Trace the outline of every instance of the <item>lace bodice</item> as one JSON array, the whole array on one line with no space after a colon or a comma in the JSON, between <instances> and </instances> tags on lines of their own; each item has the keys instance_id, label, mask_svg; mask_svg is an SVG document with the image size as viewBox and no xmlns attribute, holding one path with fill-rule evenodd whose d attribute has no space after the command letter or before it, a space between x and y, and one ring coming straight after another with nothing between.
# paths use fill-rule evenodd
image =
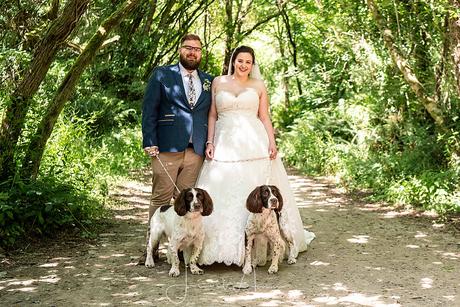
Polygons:
<instances>
[{"instance_id":1,"label":"lace bodice","mask_svg":"<svg viewBox=\"0 0 460 307\"><path fill-rule=\"evenodd\" d=\"M225 90L218 90L216 94L216 105L217 111L219 115L219 119L228 115L233 115L236 113L242 115L250 115L257 116L259 107L259 97L256 89L252 88L247 88L237 95L229 91Z\"/></svg>"}]
</instances>

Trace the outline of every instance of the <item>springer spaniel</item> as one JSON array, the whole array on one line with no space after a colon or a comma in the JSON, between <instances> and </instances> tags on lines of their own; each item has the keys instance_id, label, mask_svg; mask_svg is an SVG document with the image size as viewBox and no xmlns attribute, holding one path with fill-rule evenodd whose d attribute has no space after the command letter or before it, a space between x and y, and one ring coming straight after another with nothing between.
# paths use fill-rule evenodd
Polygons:
<instances>
[{"instance_id":1,"label":"springer spaniel","mask_svg":"<svg viewBox=\"0 0 460 307\"><path fill-rule=\"evenodd\" d=\"M285 244L284 240L286 240L289 246L288 264L292 264L296 263L296 258L297 252L293 242L293 237L287 226L287 221L282 212L283 200L279 189L273 185L262 185L254 189L247 198L246 205L247 209L251 212L248 218L245 231L246 238L245 261L243 269L243 274L251 274L253 265L251 254L255 238L259 235L264 235L268 240L272 249L272 262L267 273L272 274L278 272L278 263L283 260Z\"/></svg>"},{"instance_id":2,"label":"springer spaniel","mask_svg":"<svg viewBox=\"0 0 460 307\"><path fill-rule=\"evenodd\" d=\"M178 251L184 250L184 257L187 261L188 252L191 251L190 262L189 260L191 274L203 274L203 270L198 267L196 263L201 251L204 239L204 232L202 222L202 216L207 216L211 214L213 209L213 204L209 195L205 190L198 188L188 188L181 191L174 203L174 211L171 205L163 206L156 210L150 221L150 233L147 245L147 256L145 264L146 267L154 267L153 253L158 247L160 239L164 235L169 239L168 254L168 259L171 264L171 268L168 276L175 277L180 275L179 265L180 261L178 255Z\"/></svg>"}]
</instances>

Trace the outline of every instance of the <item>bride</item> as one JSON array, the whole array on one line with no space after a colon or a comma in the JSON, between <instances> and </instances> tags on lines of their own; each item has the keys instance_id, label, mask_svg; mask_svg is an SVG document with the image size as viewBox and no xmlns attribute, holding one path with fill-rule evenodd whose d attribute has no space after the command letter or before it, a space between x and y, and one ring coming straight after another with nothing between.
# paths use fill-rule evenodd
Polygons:
<instances>
[{"instance_id":1,"label":"bride","mask_svg":"<svg viewBox=\"0 0 460 307\"><path fill-rule=\"evenodd\" d=\"M205 239L199 261L200 264L209 265L216 262L228 265L235 264L241 267L244 263L245 243L245 227L249 212L245 207L247 195L257 186L264 184L276 185L281 191L284 201L283 214L287 214L291 230L294 235L294 243L298 251L305 251L314 234L304 230L298 209L288 182L287 174L277 151L273 128L269 115L269 105L267 91L256 63L253 48L241 46L234 50L229 67L229 74L215 78L212 84L212 102L208 117L208 140L206 144L206 159L200 172L196 186L207 190L213 200L214 210L210 216L204 218ZM266 262L267 248L266 244L259 243L256 253L257 262L262 265Z\"/></svg>"}]
</instances>

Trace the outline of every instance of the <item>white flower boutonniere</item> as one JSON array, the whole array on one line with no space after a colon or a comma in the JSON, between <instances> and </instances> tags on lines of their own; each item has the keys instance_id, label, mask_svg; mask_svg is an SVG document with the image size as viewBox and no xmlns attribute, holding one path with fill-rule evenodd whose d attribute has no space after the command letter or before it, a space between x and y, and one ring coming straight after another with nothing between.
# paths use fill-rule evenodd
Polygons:
<instances>
[{"instance_id":1,"label":"white flower boutonniere","mask_svg":"<svg viewBox=\"0 0 460 307\"><path fill-rule=\"evenodd\" d=\"M210 91L211 85L211 83L209 79L205 79L203 83L203 90L206 91Z\"/></svg>"}]
</instances>

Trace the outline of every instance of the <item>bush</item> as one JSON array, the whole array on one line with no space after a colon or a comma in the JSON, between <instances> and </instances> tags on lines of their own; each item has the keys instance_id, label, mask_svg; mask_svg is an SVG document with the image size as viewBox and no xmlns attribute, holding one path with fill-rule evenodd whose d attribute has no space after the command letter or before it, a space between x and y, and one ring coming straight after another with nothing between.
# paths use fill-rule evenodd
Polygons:
<instances>
[{"instance_id":1,"label":"bush","mask_svg":"<svg viewBox=\"0 0 460 307\"><path fill-rule=\"evenodd\" d=\"M0 198L0 245L4 248L15 247L19 239L43 236L53 236L62 231L71 229L80 232L84 235L91 235L91 231L95 222L104 216L105 211L102 204L98 202L83 191L77 191L74 186L64 184L48 179L28 183L20 182L4 182L1 187Z\"/></svg>"},{"instance_id":2,"label":"bush","mask_svg":"<svg viewBox=\"0 0 460 307\"><path fill-rule=\"evenodd\" d=\"M143 167L148 164L148 159L143 153L141 147L141 138L139 129L126 127L115 133L107 133L97 138L88 133L85 121L74 119L70 122L64 118L59 121L45 151L38 180L34 182L4 182L0 187L0 245L4 248L14 248L25 238L48 236L53 236L70 229L75 233L85 236L92 236L98 221L105 216L107 212L104 206L108 195L109 187L118 180L120 176L127 176L130 170Z\"/></svg>"},{"instance_id":3,"label":"bush","mask_svg":"<svg viewBox=\"0 0 460 307\"><path fill-rule=\"evenodd\" d=\"M425 210L434 210L442 216L460 212L460 164L452 148L452 138L437 139L431 129L415 121L396 124L405 126L395 127L394 121L382 125L381 119L374 120L372 113L358 105L342 106L335 108L325 108L312 111L304 111L287 132L283 132L280 139L280 148L284 153L287 162L309 174L333 175L339 178L342 185L351 192L356 189L369 189L373 192L371 200L381 200L400 205L415 207ZM372 125L379 121L378 129L372 129ZM360 118L355 118L352 114L359 114Z\"/></svg>"}]
</instances>

